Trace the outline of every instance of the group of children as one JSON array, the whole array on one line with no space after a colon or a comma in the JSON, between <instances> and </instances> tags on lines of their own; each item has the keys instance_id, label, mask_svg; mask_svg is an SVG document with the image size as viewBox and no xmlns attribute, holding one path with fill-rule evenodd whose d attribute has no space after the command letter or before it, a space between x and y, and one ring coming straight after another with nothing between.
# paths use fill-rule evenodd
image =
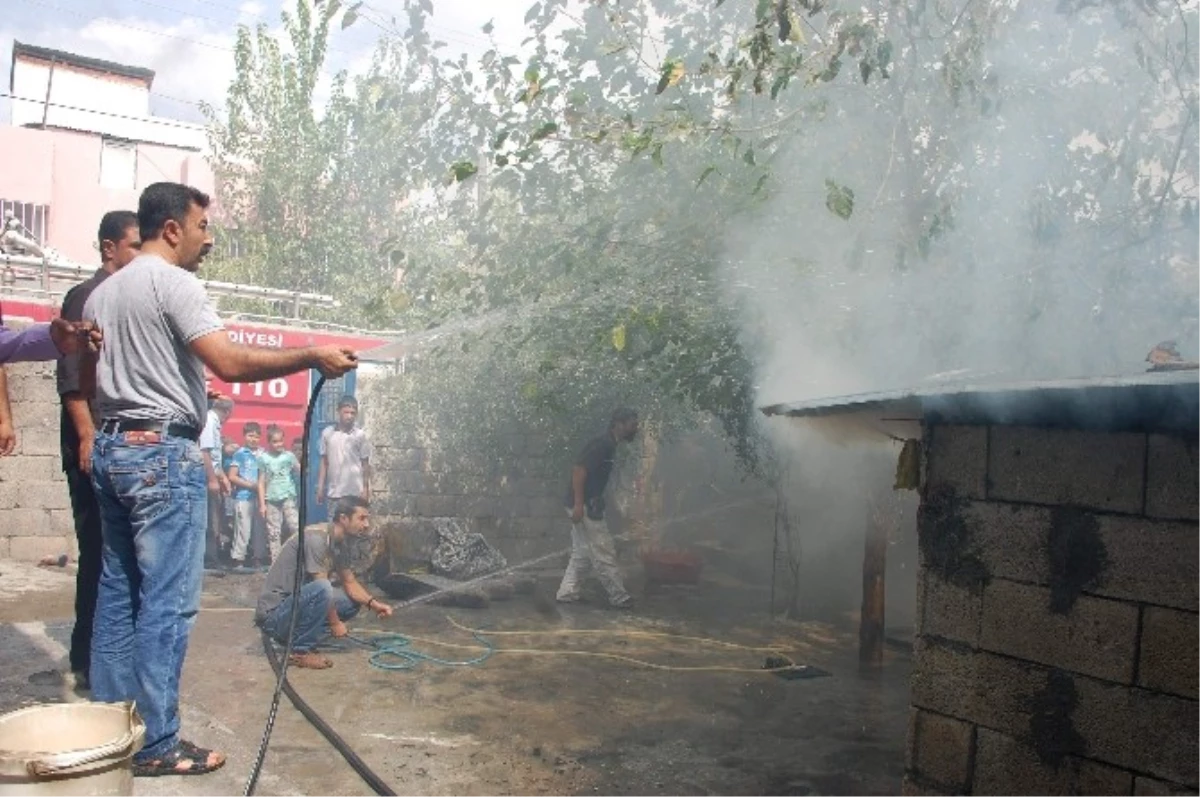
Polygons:
<instances>
[{"instance_id":1,"label":"group of children","mask_svg":"<svg viewBox=\"0 0 1200 797\"><path fill-rule=\"evenodd\" d=\"M282 543L297 531L301 441L295 440L290 451L286 446L283 430L274 425L267 425L266 446L262 446L262 429L259 423L251 421L243 424L243 444L239 446L229 438L222 439L222 467L230 482L231 492L225 503L225 527L221 536L229 541L228 562L234 570L263 570L278 556Z\"/></svg>"}]
</instances>

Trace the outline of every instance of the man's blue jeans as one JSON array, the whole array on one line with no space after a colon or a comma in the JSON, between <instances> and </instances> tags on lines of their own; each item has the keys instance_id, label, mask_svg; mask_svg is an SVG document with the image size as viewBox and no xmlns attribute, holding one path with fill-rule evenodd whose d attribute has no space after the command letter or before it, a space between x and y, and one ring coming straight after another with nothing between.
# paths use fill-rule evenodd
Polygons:
<instances>
[{"instance_id":1,"label":"man's blue jeans","mask_svg":"<svg viewBox=\"0 0 1200 797\"><path fill-rule=\"evenodd\" d=\"M292 647L294 653L304 653L314 650L322 638L329 633L328 610L331 600L336 604L339 618L343 621L349 620L358 613L359 607L342 589L333 587L327 579L318 579L305 584L301 589L298 603L299 609ZM297 603L292 596L288 596L263 619L262 628L279 643L285 644L293 608Z\"/></svg>"},{"instance_id":2,"label":"man's blue jeans","mask_svg":"<svg viewBox=\"0 0 1200 797\"><path fill-rule=\"evenodd\" d=\"M179 683L189 637L199 606L202 583L208 501L204 463L197 444L182 438L164 436L158 443L127 443L125 434L97 434L93 454L93 481L100 509L103 538L103 559L93 637L90 675L93 700L104 702L134 700L146 724L145 745L136 758L139 762L154 759L173 749L179 739Z\"/></svg>"}]
</instances>

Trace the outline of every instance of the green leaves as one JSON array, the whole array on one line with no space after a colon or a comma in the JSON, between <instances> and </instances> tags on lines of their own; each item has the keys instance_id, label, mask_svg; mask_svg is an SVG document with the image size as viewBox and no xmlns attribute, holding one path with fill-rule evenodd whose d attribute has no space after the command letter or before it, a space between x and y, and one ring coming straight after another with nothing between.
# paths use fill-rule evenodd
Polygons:
<instances>
[{"instance_id":1,"label":"green leaves","mask_svg":"<svg viewBox=\"0 0 1200 797\"><path fill-rule=\"evenodd\" d=\"M358 2L346 10L341 21L341 29L344 30L348 28L356 22L359 16L359 10L364 3Z\"/></svg>"},{"instance_id":2,"label":"green leaves","mask_svg":"<svg viewBox=\"0 0 1200 797\"><path fill-rule=\"evenodd\" d=\"M559 126L554 122L546 122L534 131L530 136L530 143L542 140L555 133L559 130Z\"/></svg>"},{"instance_id":3,"label":"green leaves","mask_svg":"<svg viewBox=\"0 0 1200 797\"><path fill-rule=\"evenodd\" d=\"M468 161L460 161L451 165L450 170L450 174L451 182L462 182L477 174L478 168L475 163Z\"/></svg>"},{"instance_id":4,"label":"green leaves","mask_svg":"<svg viewBox=\"0 0 1200 797\"><path fill-rule=\"evenodd\" d=\"M854 207L854 191L846 186L840 186L834 181L826 178L825 182L827 194L825 203L828 210L843 220L847 220L851 217Z\"/></svg>"},{"instance_id":5,"label":"green leaves","mask_svg":"<svg viewBox=\"0 0 1200 797\"><path fill-rule=\"evenodd\" d=\"M611 335L611 339L613 347L616 351L621 352L625 351L627 340L627 332L625 324L619 324L612 329Z\"/></svg>"},{"instance_id":6,"label":"green leaves","mask_svg":"<svg viewBox=\"0 0 1200 797\"><path fill-rule=\"evenodd\" d=\"M494 29L494 19L490 20L481 27L481 31L486 35L490 35Z\"/></svg>"},{"instance_id":7,"label":"green leaves","mask_svg":"<svg viewBox=\"0 0 1200 797\"><path fill-rule=\"evenodd\" d=\"M668 88L677 85L683 78L686 72L682 58L668 58L663 64L660 71L660 78L656 87L655 95L660 95Z\"/></svg>"}]
</instances>

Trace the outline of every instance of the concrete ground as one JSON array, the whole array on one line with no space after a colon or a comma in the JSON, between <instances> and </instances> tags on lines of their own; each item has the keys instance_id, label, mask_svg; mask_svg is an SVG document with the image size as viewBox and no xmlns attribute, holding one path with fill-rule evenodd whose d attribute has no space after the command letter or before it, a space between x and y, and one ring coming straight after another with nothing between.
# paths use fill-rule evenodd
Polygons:
<instances>
[{"instance_id":1,"label":"concrete ground","mask_svg":"<svg viewBox=\"0 0 1200 797\"><path fill-rule=\"evenodd\" d=\"M386 632L411 634L413 648L450 659L472 658L481 652L476 638L451 624L530 633L488 636L500 651L479 666L449 667L426 663L410 673L373 668L362 648L329 652L336 666L326 671L293 671L291 682L398 794L898 794L908 709L909 659L893 651L881 672L859 674L852 632L825 625L767 621L762 592L710 569L699 586L669 588L642 597L634 613L617 613L593 604L561 607L548 600L557 572L542 573L538 591L473 610L422 605L407 608L389 620L361 619L351 624L352 633ZM263 576L209 578L183 676L181 712L187 738L228 752L229 764L211 776L136 780L137 794L241 794L259 740L274 683L250 612ZM62 686L42 685L33 674L64 666L71 625L73 578L70 572L0 562L0 712L39 702L80 699ZM258 794L370 794L370 790L284 697ZM788 681L758 671L769 652L651 635L665 633L703 637L750 647L781 645L793 659L828 670L830 677ZM626 658L655 663L656 668L634 664ZM696 672L686 667L728 668Z\"/></svg>"}]
</instances>

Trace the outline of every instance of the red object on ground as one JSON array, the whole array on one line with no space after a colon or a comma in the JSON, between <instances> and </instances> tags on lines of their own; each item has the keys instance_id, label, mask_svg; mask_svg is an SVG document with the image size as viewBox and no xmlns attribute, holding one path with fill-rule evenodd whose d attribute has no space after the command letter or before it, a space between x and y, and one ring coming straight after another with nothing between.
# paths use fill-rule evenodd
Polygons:
<instances>
[{"instance_id":1,"label":"red object on ground","mask_svg":"<svg viewBox=\"0 0 1200 797\"><path fill-rule=\"evenodd\" d=\"M690 551L656 548L646 548L641 551L641 557L646 576L649 581L662 584L677 583L697 583L703 566L703 561L699 555Z\"/></svg>"}]
</instances>

